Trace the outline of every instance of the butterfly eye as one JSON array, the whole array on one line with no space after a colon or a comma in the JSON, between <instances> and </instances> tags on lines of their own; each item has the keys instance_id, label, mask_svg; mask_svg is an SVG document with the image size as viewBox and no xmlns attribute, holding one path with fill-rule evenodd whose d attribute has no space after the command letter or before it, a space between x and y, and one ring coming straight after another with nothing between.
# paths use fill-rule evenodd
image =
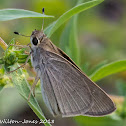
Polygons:
<instances>
[{"instance_id":1,"label":"butterfly eye","mask_svg":"<svg viewBox=\"0 0 126 126\"><path fill-rule=\"evenodd\" d=\"M32 42L35 46L36 45L38 44L38 40L35 36L32 40Z\"/></svg>"}]
</instances>

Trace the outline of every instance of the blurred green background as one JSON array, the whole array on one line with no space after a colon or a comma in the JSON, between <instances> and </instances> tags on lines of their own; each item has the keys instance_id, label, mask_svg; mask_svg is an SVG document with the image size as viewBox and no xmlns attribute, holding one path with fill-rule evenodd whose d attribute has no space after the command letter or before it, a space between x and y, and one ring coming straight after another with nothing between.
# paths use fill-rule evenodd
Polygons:
<instances>
[{"instance_id":1,"label":"blurred green background","mask_svg":"<svg viewBox=\"0 0 126 126\"><path fill-rule=\"evenodd\" d=\"M104 64L119 60L125 59L126 49L126 14L125 16L126 8L126 0L106 0L97 6L83 12L79 14L78 18L77 27L78 44L80 48L80 66L87 75L91 74L98 64ZM65 118L66 119L58 118L54 118L51 116L43 103L41 94L36 94L39 103L43 111L47 118L55 120L55 123L51 125L60 126L102 126L107 126L105 125L113 126L126 125L125 121L126 113L125 107L126 109L125 103L123 103L124 98L126 89L126 72L122 72L117 74L109 76L97 82L97 84L101 87L108 93L114 95L113 98L117 104L117 111L111 115L106 117L95 118L89 117ZM50 15L54 15L56 18L51 18L45 19L44 28L45 28L51 23L57 19L58 17L71 8L77 4L77 0L0 0L0 9L11 8L24 9L33 11L41 13L42 8L45 7L45 14ZM17 120L30 119L28 120L38 119L37 117L32 111L24 100L18 93L16 89L12 87L13 88L5 88L0 94L0 119L8 118ZM29 36L34 29L41 29L42 22L42 18L27 18L25 19L20 19L2 22L0 22L0 37L3 38L6 43L9 43L12 38L16 38L14 39L21 44L28 44L31 39L20 36L17 36L12 33L16 31ZM65 27L69 21L68 21L58 29L50 38L54 44L58 46L60 45L61 37ZM0 47L0 55L2 56L3 51ZM27 124L27 126L31 126L33 124Z\"/></svg>"}]
</instances>

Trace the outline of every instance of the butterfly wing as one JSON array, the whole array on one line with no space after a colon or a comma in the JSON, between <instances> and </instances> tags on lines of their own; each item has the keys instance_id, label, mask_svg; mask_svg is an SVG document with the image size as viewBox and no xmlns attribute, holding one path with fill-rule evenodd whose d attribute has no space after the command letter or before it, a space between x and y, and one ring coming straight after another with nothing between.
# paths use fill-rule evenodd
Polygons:
<instances>
[{"instance_id":1,"label":"butterfly wing","mask_svg":"<svg viewBox=\"0 0 126 126\"><path fill-rule=\"evenodd\" d=\"M41 87L43 99L48 108L52 114L53 116L60 115L61 115L61 113L58 105L57 98L56 98L54 90L52 86L52 83L49 76L51 74L46 73L48 72L46 70L41 78L40 76L41 83Z\"/></svg>"},{"instance_id":2,"label":"butterfly wing","mask_svg":"<svg viewBox=\"0 0 126 126\"><path fill-rule=\"evenodd\" d=\"M55 111L55 115L57 115L60 113L64 117L75 116L80 115L99 116L105 115L110 113L115 110L115 106L112 101L104 91L95 84L90 79L71 63L61 56L51 52L46 51L45 56L46 57L45 70L43 78L43 87L45 91L45 94L47 94L47 98L51 106L52 111L57 110L59 111ZM50 86L53 93L53 95L52 96L48 89ZM55 98L56 104L52 104L53 102L52 98ZM47 87L48 83L49 85L47 89Z\"/></svg>"},{"instance_id":3,"label":"butterfly wing","mask_svg":"<svg viewBox=\"0 0 126 126\"><path fill-rule=\"evenodd\" d=\"M90 109L91 110L87 110L89 111L85 113L85 115L94 116L100 116L108 114L114 111L115 109L116 111L116 107L112 101L106 93L98 86L93 82L83 73L83 74L85 77L85 81L88 85L92 95L94 104ZM73 64L73 66L77 68L77 69L81 71L79 67L78 69L78 66L73 62L71 58L66 55L68 54L66 54L59 48L57 48L60 53L60 55L66 59L72 64ZM104 101L107 101L105 102L103 102L103 101L104 98ZM109 110L107 112L106 108L107 109ZM109 107L108 105L109 103ZM104 109L105 107L106 109Z\"/></svg>"},{"instance_id":4,"label":"butterfly wing","mask_svg":"<svg viewBox=\"0 0 126 126\"><path fill-rule=\"evenodd\" d=\"M88 85L92 95L94 105L93 103L93 105L85 114L85 115L92 116L101 116L106 115L114 111L116 108L114 104L107 94L99 87L93 82L88 78L85 78L85 81Z\"/></svg>"},{"instance_id":5,"label":"butterfly wing","mask_svg":"<svg viewBox=\"0 0 126 126\"><path fill-rule=\"evenodd\" d=\"M64 61L64 62L53 60L50 56L46 56L47 60L47 61L45 64L45 71L43 75L43 79L41 79L42 86L43 90L42 92L45 92L44 97L47 99L45 100L48 107L54 115L58 115L60 114L63 116L73 116L82 115L82 114L87 112L93 104L92 99L92 97L89 89L83 78L80 75L78 71L71 67Z\"/></svg>"}]
</instances>

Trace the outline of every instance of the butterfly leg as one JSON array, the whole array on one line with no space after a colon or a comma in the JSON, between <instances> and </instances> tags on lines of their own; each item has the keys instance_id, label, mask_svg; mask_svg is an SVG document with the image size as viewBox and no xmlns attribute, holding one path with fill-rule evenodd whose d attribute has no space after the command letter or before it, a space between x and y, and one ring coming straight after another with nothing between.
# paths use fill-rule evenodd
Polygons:
<instances>
[{"instance_id":1,"label":"butterfly leg","mask_svg":"<svg viewBox=\"0 0 126 126\"><path fill-rule=\"evenodd\" d=\"M10 44L10 46L13 46L23 48L29 48L29 46L25 45L18 45Z\"/></svg>"},{"instance_id":2,"label":"butterfly leg","mask_svg":"<svg viewBox=\"0 0 126 126\"><path fill-rule=\"evenodd\" d=\"M32 91L33 89L33 95L35 98L35 87L40 78L39 79L38 74L35 78L35 80L32 86L29 94L28 101L29 101Z\"/></svg>"},{"instance_id":3,"label":"butterfly leg","mask_svg":"<svg viewBox=\"0 0 126 126\"><path fill-rule=\"evenodd\" d=\"M11 44L8 46L13 46L23 48L30 48L32 50L31 46L30 45L31 43L26 44L28 45L21 45Z\"/></svg>"}]
</instances>

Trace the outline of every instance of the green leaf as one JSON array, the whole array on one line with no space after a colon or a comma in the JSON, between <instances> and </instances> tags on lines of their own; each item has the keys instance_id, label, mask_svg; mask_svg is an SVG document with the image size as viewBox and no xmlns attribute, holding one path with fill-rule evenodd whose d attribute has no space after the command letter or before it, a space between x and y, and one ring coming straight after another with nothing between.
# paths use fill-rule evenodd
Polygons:
<instances>
[{"instance_id":1,"label":"green leaf","mask_svg":"<svg viewBox=\"0 0 126 126\"><path fill-rule=\"evenodd\" d=\"M74 61L75 62L79 65L80 58L79 51L79 47L77 41L78 43L77 36L77 32L78 34L77 29L77 23L78 15L75 15L75 16L71 18L71 19L64 30L61 37L60 44L60 48L70 56ZM82 3L83 1L84 0L79 0L77 4L77 5Z\"/></svg>"},{"instance_id":2,"label":"green leaf","mask_svg":"<svg viewBox=\"0 0 126 126\"><path fill-rule=\"evenodd\" d=\"M77 39L77 27L76 29L77 25L77 15L71 19L65 29L61 37L60 44L60 48L68 54L79 66L79 48L77 42L78 42Z\"/></svg>"},{"instance_id":3,"label":"green leaf","mask_svg":"<svg viewBox=\"0 0 126 126\"><path fill-rule=\"evenodd\" d=\"M30 91L30 87L29 87L27 82L25 78L25 76L20 68L19 70L18 68L17 72L15 72L11 73L11 75L13 83L17 89L20 94L28 103L28 104L34 112L40 119L44 120L46 119L43 114L41 108L39 106L37 101L33 95L31 95L29 102L28 102L28 98ZM15 64L15 65L11 67L11 71L17 68L18 67L20 66L17 64ZM45 126L52 126L48 123L45 123Z\"/></svg>"},{"instance_id":4,"label":"green leaf","mask_svg":"<svg viewBox=\"0 0 126 126\"><path fill-rule=\"evenodd\" d=\"M106 65L104 66L103 66L93 73L90 77L93 81L97 81L105 77L119 72L124 71L126 70L126 60L120 60L122 61L117 61Z\"/></svg>"},{"instance_id":5,"label":"green leaf","mask_svg":"<svg viewBox=\"0 0 126 126\"><path fill-rule=\"evenodd\" d=\"M95 66L89 70L88 75L90 75L103 66L107 64L107 60L105 60L99 63Z\"/></svg>"},{"instance_id":6,"label":"green leaf","mask_svg":"<svg viewBox=\"0 0 126 126\"><path fill-rule=\"evenodd\" d=\"M50 38L53 33L66 21L74 15L90 8L97 5L98 4L104 1L102 0L91 0L93 1L86 2L78 5L69 10L58 18L56 21L51 24L51 26L47 27L44 31L45 35L46 33L49 38Z\"/></svg>"},{"instance_id":7,"label":"green leaf","mask_svg":"<svg viewBox=\"0 0 126 126\"><path fill-rule=\"evenodd\" d=\"M38 17L41 18L47 18L52 17L54 16L51 16L39 13L35 12L22 9L3 9L1 10L0 11L0 21L4 21L16 19L21 18Z\"/></svg>"},{"instance_id":8,"label":"green leaf","mask_svg":"<svg viewBox=\"0 0 126 126\"><path fill-rule=\"evenodd\" d=\"M101 117L89 117L79 116L74 118L78 125L79 126L123 126L124 121L123 120L121 121L112 119L111 116Z\"/></svg>"}]
</instances>

